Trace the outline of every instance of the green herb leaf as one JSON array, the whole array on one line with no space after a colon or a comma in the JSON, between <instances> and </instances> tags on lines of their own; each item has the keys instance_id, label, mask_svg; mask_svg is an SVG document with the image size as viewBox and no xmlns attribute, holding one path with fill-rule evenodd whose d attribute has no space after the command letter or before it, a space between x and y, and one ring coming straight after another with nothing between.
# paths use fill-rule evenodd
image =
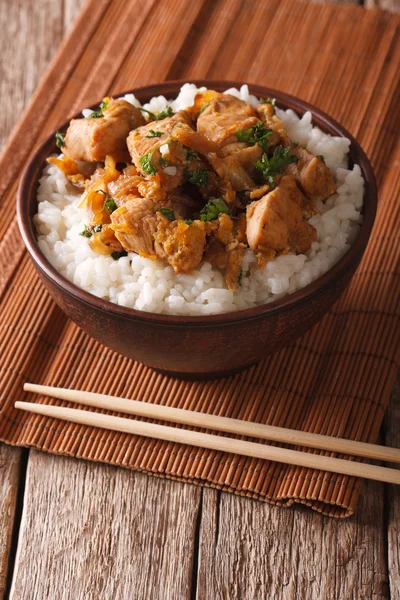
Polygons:
<instances>
[{"instance_id":1,"label":"green herb leaf","mask_svg":"<svg viewBox=\"0 0 400 600\"><path fill-rule=\"evenodd\" d=\"M146 139L153 138L157 138L162 136L164 132L151 130L149 131L150 135L144 137L148 138Z\"/></svg>"},{"instance_id":2,"label":"green herb leaf","mask_svg":"<svg viewBox=\"0 0 400 600\"><path fill-rule=\"evenodd\" d=\"M259 102L262 104L270 104L275 107L276 103L276 99L274 98L260 98Z\"/></svg>"},{"instance_id":3,"label":"green herb leaf","mask_svg":"<svg viewBox=\"0 0 400 600\"><path fill-rule=\"evenodd\" d=\"M274 185L274 179L281 171L285 166L298 161L298 157L293 155L289 156L290 147L277 146L274 151L273 155L270 159L265 152L262 157L262 158L255 163L256 169L261 172L264 179L272 186Z\"/></svg>"},{"instance_id":4,"label":"green herb leaf","mask_svg":"<svg viewBox=\"0 0 400 600\"><path fill-rule=\"evenodd\" d=\"M162 215L171 221L175 221L176 219L174 212L172 210L165 208L160 208L159 211Z\"/></svg>"},{"instance_id":5,"label":"green herb leaf","mask_svg":"<svg viewBox=\"0 0 400 600\"><path fill-rule=\"evenodd\" d=\"M139 107L139 110L143 112L144 112L150 116L150 120L157 120L156 117L155 113L152 112L142 107Z\"/></svg>"},{"instance_id":6,"label":"green herb leaf","mask_svg":"<svg viewBox=\"0 0 400 600\"><path fill-rule=\"evenodd\" d=\"M241 285L242 280L243 276L243 269L240 269L238 276L238 285Z\"/></svg>"},{"instance_id":7,"label":"green herb leaf","mask_svg":"<svg viewBox=\"0 0 400 600\"><path fill-rule=\"evenodd\" d=\"M230 210L225 202L222 198L214 198L210 200L200 212L200 221L209 221L217 219L220 214L230 214Z\"/></svg>"},{"instance_id":8,"label":"green herb leaf","mask_svg":"<svg viewBox=\"0 0 400 600\"><path fill-rule=\"evenodd\" d=\"M158 163L161 167L165 167L169 165L169 164L168 160L165 159L161 156L159 159Z\"/></svg>"},{"instance_id":9,"label":"green herb leaf","mask_svg":"<svg viewBox=\"0 0 400 600\"><path fill-rule=\"evenodd\" d=\"M265 151L266 151L268 144L268 140L272 133L272 129L267 129L261 122L254 126L245 130L239 130L235 132L235 135L240 142L245 142L251 145L259 144L260 147Z\"/></svg>"},{"instance_id":10,"label":"green herb leaf","mask_svg":"<svg viewBox=\"0 0 400 600\"><path fill-rule=\"evenodd\" d=\"M57 131L55 135L56 143L56 145L60 150L65 143L65 134L61 132Z\"/></svg>"},{"instance_id":11,"label":"green herb leaf","mask_svg":"<svg viewBox=\"0 0 400 600\"><path fill-rule=\"evenodd\" d=\"M107 193L102 190L96 190L97 193L101 193L105 196L105 200L102 209L103 212L107 207L107 209L111 215L118 207L114 199L107 194Z\"/></svg>"},{"instance_id":12,"label":"green herb leaf","mask_svg":"<svg viewBox=\"0 0 400 600\"><path fill-rule=\"evenodd\" d=\"M186 219L185 222L187 225L191 225L195 222L191 219Z\"/></svg>"},{"instance_id":13,"label":"green herb leaf","mask_svg":"<svg viewBox=\"0 0 400 600\"><path fill-rule=\"evenodd\" d=\"M93 234L92 230L86 225L85 224L84 229L79 235L84 236L82 237L90 238Z\"/></svg>"},{"instance_id":14,"label":"green herb leaf","mask_svg":"<svg viewBox=\"0 0 400 600\"><path fill-rule=\"evenodd\" d=\"M186 146L183 147L187 150L186 159L187 162L192 162L193 160L197 160L199 157L198 153L194 150Z\"/></svg>"},{"instance_id":15,"label":"green herb leaf","mask_svg":"<svg viewBox=\"0 0 400 600\"><path fill-rule=\"evenodd\" d=\"M111 256L114 260L118 260L122 257L124 257L128 255L128 253L124 250L119 252L117 251L116 251L112 253L111 252Z\"/></svg>"},{"instance_id":16,"label":"green herb leaf","mask_svg":"<svg viewBox=\"0 0 400 600\"><path fill-rule=\"evenodd\" d=\"M154 150L142 156L139 161L143 171L149 175L156 175L157 171L152 162L152 155L154 151Z\"/></svg>"},{"instance_id":17,"label":"green herb leaf","mask_svg":"<svg viewBox=\"0 0 400 600\"><path fill-rule=\"evenodd\" d=\"M325 160L323 155L316 155L316 158L323 162L325 165Z\"/></svg>"},{"instance_id":18,"label":"green herb leaf","mask_svg":"<svg viewBox=\"0 0 400 600\"><path fill-rule=\"evenodd\" d=\"M198 167L197 169L192 169L186 171L187 178L189 182L201 188L207 185L209 176L207 171Z\"/></svg>"},{"instance_id":19,"label":"green herb leaf","mask_svg":"<svg viewBox=\"0 0 400 600\"><path fill-rule=\"evenodd\" d=\"M210 104L210 102L209 102L205 104L204 104L202 108L199 111L199 116Z\"/></svg>"},{"instance_id":20,"label":"green herb leaf","mask_svg":"<svg viewBox=\"0 0 400 600\"><path fill-rule=\"evenodd\" d=\"M139 107L139 111L140 110L148 114L150 118L150 121L157 121L162 120L175 114L173 110L170 106L166 106L163 110L157 113L154 113L142 107Z\"/></svg>"},{"instance_id":21,"label":"green herb leaf","mask_svg":"<svg viewBox=\"0 0 400 600\"><path fill-rule=\"evenodd\" d=\"M175 114L171 106L166 106L164 109L155 115L156 116L156 120L162 120L168 117L170 117L174 115Z\"/></svg>"},{"instance_id":22,"label":"green herb leaf","mask_svg":"<svg viewBox=\"0 0 400 600\"><path fill-rule=\"evenodd\" d=\"M99 106L99 110L98 111L94 111L90 114L88 118L99 118L104 116L103 113L109 102L108 98L107 100L102 101Z\"/></svg>"},{"instance_id":23,"label":"green herb leaf","mask_svg":"<svg viewBox=\"0 0 400 600\"><path fill-rule=\"evenodd\" d=\"M102 224L97 224L99 225L94 226L92 230L93 233L99 233L102 229Z\"/></svg>"}]
</instances>

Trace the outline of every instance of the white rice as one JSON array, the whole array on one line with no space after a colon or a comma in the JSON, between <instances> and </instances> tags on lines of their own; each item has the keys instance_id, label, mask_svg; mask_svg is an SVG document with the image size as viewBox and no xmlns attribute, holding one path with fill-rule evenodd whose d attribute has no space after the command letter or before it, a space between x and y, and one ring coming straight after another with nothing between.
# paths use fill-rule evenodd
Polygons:
<instances>
[{"instance_id":1,"label":"white rice","mask_svg":"<svg viewBox=\"0 0 400 600\"><path fill-rule=\"evenodd\" d=\"M171 266L167 266L162 262L143 258L133 253L116 261L110 257L98 255L92 251L86 238L79 235L87 221L84 212L78 208L79 194L57 167L49 165L44 170L38 190L38 213L35 217L39 246L52 265L65 277L81 288L99 297L124 306L149 312L182 315L206 315L241 310L271 302L309 284L331 268L347 251L357 235L362 217L360 213L363 202L364 184L358 164L349 171L346 156L350 143L347 139L331 136L312 126L312 113L306 112L301 119L291 110L283 111L278 108L277 113L292 139L316 155L323 155L335 178L338 187L337 192L319 207L320 213L311 218L310 223L317 229L317 240L306 254L297 255L293 254L283 255L268 263L263 269L259 269L253 252L249 249L245 253L241 286L236 293L227 290L223 273L205 261L189 274L175 274ZM192 105L198 88L193 84L185 84L174 101L169 102L162 96L152 98L144 107L158 112L168 104L176 111ZM245 85L239 90L233 88L226 91L256 106L257 101ZM132 93L123 97L136 106L140 105ZM86 110L82 112L86 116L92 111Z\"/></svg>"}]
</instances>

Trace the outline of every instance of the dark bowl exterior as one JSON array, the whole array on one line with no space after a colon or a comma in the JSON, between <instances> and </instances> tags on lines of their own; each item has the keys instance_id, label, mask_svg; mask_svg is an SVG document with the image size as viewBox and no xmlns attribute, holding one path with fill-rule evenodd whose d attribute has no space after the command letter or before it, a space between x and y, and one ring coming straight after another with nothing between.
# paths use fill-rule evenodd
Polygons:
<instances>
[{"instance_id":1,"label":"dark bowl exterior","mask_svg":"<svg viewBox=\"0 0 400 600\"><path fill-rule=\"evenodd\" d=\"M376 184L371 165L358 143L339 125L320 111L300 100L274 90L248 85L254 95L276 97L279 105L303 113L309 109L313 114L313 121L326 131L351 139L350 161L360 165L366 184L362 225L359 235L350 249L335 266L310 285L273 303L252 309L207 317L184 317L147 313L119 306L97 298L79 288L64 278L51 266L38 247L32 219L37 210L36 194L39 177L47 157L55 148L53 135L40 146L23 173L18 193L17 208L20 230L35 266L46 288L63 311L89 335L115 351L152 367L178 376L213 377L228 374L249 366L292 342L318 322L334 303L350 281L364 253L374 221L377 201ZM155 95L176 96L183 82L168 82L132 91L143 102ZM195 81L194 83L222 91L229 87L242 85L237 82L221 82Z\"/></svg>"}]
</instances>

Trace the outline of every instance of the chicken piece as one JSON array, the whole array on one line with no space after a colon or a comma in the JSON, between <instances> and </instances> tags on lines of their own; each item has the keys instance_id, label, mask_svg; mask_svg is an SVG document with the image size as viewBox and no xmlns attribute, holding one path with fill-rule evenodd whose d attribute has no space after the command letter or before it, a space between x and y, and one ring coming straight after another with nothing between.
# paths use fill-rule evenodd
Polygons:
<instances>
[{"instance_id":1,"label":"chicken piece","mask_svg":"<svg viewBox=\"0 0 400 600\"><path fill-rule=\"evenodd\" d=\"M159 121L153 121L144 126L132 131L127 140L129 150L133 161L137 169L148 179L155 176L159 179L161 188L165 191L172 191L182 184L184 179L184 169L187 163L187 151L175 136L175 130L187 130L192 132L190 115L183 110L173 116Z\"/></svg>"},{"instance_id":2,"label":"chicken piece","mask_svg":"<svg viewBox=\"0 0 400 600\"><path fill-rule=\"evenodd\" d=\"M242 271L241 267L244 253L246 248L243 244L239 244L239 245L228 253L228 263L226 267L225 274L225 279L229 290L234 291L237 289L240 284L240 282Z\"/></svg>"},{"instance_id":3,"label":"chicken piece","mask_svg":"<svg viewBox=\"0 0 400 600\"><path fill-rule=\"evenodd\" d=\"M239 129L244 130L254 126L260 121L251 105L228 94L220 94L217 98L211 101L209 105L199 116L197 123L197 131L212 141L220 148L238 141L235 134Z\"/></svg>"},{"instance_id":4,"label":"chicken piece","mask_svg":"<svg viewBox=\"0 0 400 600\"><path fill-rule=\"evenodd\" d=\"M114 231L116 237L120 242L125 251L131 251L146 257L155 258L154 243L154 235L157 229L158 222L156 212L157 208L154 202L149 199L139 197L131 198L111 214L111 227Z\"/></svg>"},{"instance_id":5,"label":"chicken piece","mask_svg":"<svg viewBox=\"0 0 400 600\"><path fill-rule=\"evenodd\" d=\"M228 253L225 246L220 242L217 239L211 238L206 247L203 258L205 262L209 262L211 265L221 269L225 269L228 261Z\"/></svg>"},{"instance_id":6,"label":"chicken piece","mask_svg":"<svg viewBox=\"0 0 400 600\"><path fill-rule=\"evenodd\" d=\"M201 262L206 242L206 228L204 223L200 221L194 221L193 224L188 224L181 220L170 221L165 217L158 215L159 224L155 236L155 247L157 255L161 258L166 259L173 268L176 273L184 273L192 271Z\"/></svg>"},{"instance_id":7,"label":"chicken piece","mask_svg":"<svg viewBox=\"0 0 400 600\"><path fill-rule=\"evenodd\" d=\"M225 268L225 279L229 290L234 291L238 288L242 261L245 250L247 246L246 233L246 215L243 213L233 220L228 214L221 214L216 221L208 222L209 232L215 237L209 243L204 259L217 266Z\"/></svg>"},{"instance_id":8,"label":"chicken piece","mask_svg":"<svg viewBox=\"0 0 400 600\"><path fill-rule=\"evenodd\" d=\"M313 201L324 201L336 191L336 187L331 173L328 167L320 160L306 150L297 145L292 143L280 120L276 115L273 105L269 103L260 103L257 108L257 112L269 129L272 129L273 133L268 140L271 147L281 144L285 147L292 146L289 155L298 157L298 161L285 167L283 171L294 176L297 182L307 197Z\"/></svg>"},{"instance_id":9,"label":"chicken piece","mask_svg":"<svg viewBox=\"0 0 400 600\"><path fill-rule=\"evenodd\" d=\"M251 203L247 208L247 225L246 232L249 245L254 251L265 250L271 250L282 253L292 247L297 253L303 253L310 249L311 245L316 239L316 230L304 219L303 198L293 177L283 176L278 187L259 200Z\"/></svg>"},{"instance_id":10,"label":"chicken piece","mask_svg":"<svg viewBox=\"0 0 400 600\"><path fill-rule=\"evenodd\" d=\"M268 129L273 130L268 140L269 147L273 148L280 144L287 145L290 143L287 133L284 129L281 120L276 116L274 106L270 103L261 103L256 107L256 112Z\"/></svg>"},{"instance_id":11,"label":"chicken piece","mask_svg":"<svg viewBox=\"0 0 400 600\"><path fill-rule=\"evenodd\" d=\"M165 199L162 203L163 207L171 209L174 213L176 218L184 219L192 219L194 214L200 211L204 204L202 200L196 199L180 190L176 190L168 193Z\"/></svg>"},{"instance_id":12,"label":"chicken piece","mask_svg":"<svg viewBox=\"0 0 400 600\"><path fill-rule=\"evenodd\" d=\"M284 168L284 172L294 176L294 177L306 196L312 201L324 201L329 197L336 192L336 186L329 168L325 165L323 161L299 146L293 146L288 154L298 156L298 161L289 165Z\"/></svg>"},{"instance_id":13,"label":"chicken piece","mask_svg":"<svg viewBox=\"0 0 400 600\"><path fill-rule=\"evenodd\" d=\"M212 153L206 157L216 172L222 180L228 182L235 191L249 190L255 186L255 182L239 162L235 155L231 155L224 158L220 158Z\"/></svg>"},{"instance_id":14,"label":"chicken piece","mask_svg":"<svg viewBox=\"0 0 400 600\"><path fill-rule=\"evenodd\" d=\"M122 174L115 180L107 184L108 193L115 201L118 207L122 206L127 201L133 196L137 197L141 196L138 190L143 178L139 176L135 167L131 165L123 170Z\"/></svg>"},{"instance_id":15,"label":"chicken piece","mask_svg":"<svg viewBox=\"0 0 400 600\"><path fill-rule=\"evenodd\" d=\"M103 117L91 118L72 119L66 133L64 146L62 148L63 153L73 159L91 162L104 162L107 155L111 155L119 162L123 162L129 159L127 148L126 139L130 131L144 122L142 115L138 109L124 100L115 100L111 99L103 111Z\"/></svg>"}]
</instances>

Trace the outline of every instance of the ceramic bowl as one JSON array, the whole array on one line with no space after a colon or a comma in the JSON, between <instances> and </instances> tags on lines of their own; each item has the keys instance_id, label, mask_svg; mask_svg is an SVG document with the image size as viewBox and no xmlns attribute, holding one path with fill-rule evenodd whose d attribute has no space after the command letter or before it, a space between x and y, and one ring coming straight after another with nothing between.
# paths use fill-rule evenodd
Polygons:
<instances>
[{"instance_id":1,"label":"ceramic bowl","mask_svg":"<svg viewBox=\"0 0 400 600\"><path fill-rule=\"evenodd\" d=\"M29 253L44 285L62 310L76 323L91 336L113 350L152 367L174 375L200 378L226 375L251 365L288 345L316 324L332 306L349 283L365 251L375 217L377 202L376 182L369 160L357 141L340 125L317 108L299 99L277 91L256 85L249 85L250 92L260 97L275 97L279 106L285 109L290 108L301 115L308 110L313 113L313 123L326 132L351 139L349 162L360 166L365 182L363 220L359 234L352 246L336 265L318 279L297 292L265 305L241 311L213 316L191 317L148 313L120 306L96 297L74 285L55 270L39 249L32 217L37 211L37 192L38 182L47 157L56 150L54 133L42 144L31 158L23 173L18 190L17 207L20 230ZM175 98L183 82L169 82L131 90L143 104L153 96L162 94L168 98ZM221 91L231 87L241 87L241 82L221 81L194 81L198 86L202 85ZM66 123L58 129L66 130Z\"/></svg>"}]
</instances>

